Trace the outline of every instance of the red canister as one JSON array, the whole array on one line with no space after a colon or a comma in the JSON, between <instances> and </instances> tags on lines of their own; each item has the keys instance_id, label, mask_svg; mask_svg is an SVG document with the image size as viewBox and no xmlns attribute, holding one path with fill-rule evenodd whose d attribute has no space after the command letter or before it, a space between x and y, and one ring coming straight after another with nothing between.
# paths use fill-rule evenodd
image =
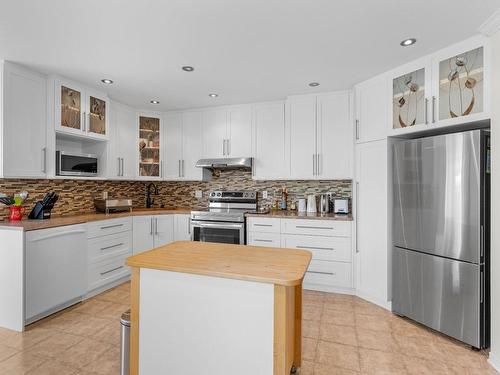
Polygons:
<instances>
[{"instance_id":1,"label":"red canister","mask_svg":"<svg viewBox=\"0 0 500 375\"><path fill-rule=\"evenodd\" d=\"M9 219L12 221L21 221L24 213L24 208L23 206L19 206L11 205L13 206L9 206L10 211L10 215Z\"/></svg>"}]
</instances>

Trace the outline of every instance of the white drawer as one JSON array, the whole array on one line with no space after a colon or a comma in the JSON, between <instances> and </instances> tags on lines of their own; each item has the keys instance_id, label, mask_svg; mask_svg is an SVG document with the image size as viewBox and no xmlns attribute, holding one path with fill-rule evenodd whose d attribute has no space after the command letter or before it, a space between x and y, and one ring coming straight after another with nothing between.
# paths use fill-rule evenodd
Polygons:
<instances>
[{"instance_id":1,"label":"white drawer","mask_svg":"<svg viewBox=\"0 0 500 375\"><path fill-rule=\"evenodd\" d=\"M91 222L86 225L88 225L87 230L88 234L88 238L93 238L113 234L132 230L132 217L127 217L125 218L118 218L114 219Z\"/></svg>"},{"instance_id":2,"label":"white drawer","mask_svg":"<svg viewBox=\"0 0 500 375\"><path fill-rule=\"evenodd\" d=\"M247 218L247 228L248 232L255 232L276 233L280 233L281 230L280 225L281 219L277 218L268 218L252 217Z\"/></svg>"},{"instance_id":3,"label":"white drawer","mask_svg":"<svg viewBox=\"0 0 500 375\"><path fill-rule=\"evenodd\" d=\"M124 232L91 239L88 240L88 263L94 263L106 260L122 254L127 254L132 252L132 231Z\"/></svg>"},{"instance_id":4,"label":"white drawer","mask_svg":"<svg viewBox=\"0 0 500 375\"><path fill-rule=\"evenodd\" d=\"M88 269L88 292L104 286L130 274L130 268L124 264L127 257L132 255L132 252L120 255L110 259L90 265Z\"/></svg>"},{"instance_id":5,"label":"white drawer","mask_svg":"<svg viewBox=\"0 0 500 375\"><path fill-rule=\"evenodd\" d=\"M307 219L281 219L281 233L286 234L318 235L323 236L333 236L350 237L352 229L352 222L348 222L331 220Z\"/></svg>"},{"instance_id":6,"label":"white drawer","mask_svg":"<svg viewBox=\"0 0 500 375\"><path fill-rule=\"evenodd\" d=\"M303 281L304 284L319 284L327 286L350 288L352 287L352 276L351 263L332 262L312 260L307 271Z\"/></svg>"},{"instance_id":7,"label":"white drawer","mask_svg":"<svg viewBox=\"0 0 500 375\"><path fill-rule=\"evenodd\" d=\"M289 248L303 249L311 252L313 260L337 261L346 262L352 262L352 246L350 237L327 237L317 236L295 235L286 234L282 236L282 247Z\"/></svg>"},{"instance_id":8,"label":"white drawer","mask_svg":"<svg viewBox=\"0 0 500 375\"><path fill-rule=\"evenodd\" d=\"M281 247L281 237L280 233L273 233L249 232L247 235L247 245L267 247Z\"/></svg>"}]
</instances>

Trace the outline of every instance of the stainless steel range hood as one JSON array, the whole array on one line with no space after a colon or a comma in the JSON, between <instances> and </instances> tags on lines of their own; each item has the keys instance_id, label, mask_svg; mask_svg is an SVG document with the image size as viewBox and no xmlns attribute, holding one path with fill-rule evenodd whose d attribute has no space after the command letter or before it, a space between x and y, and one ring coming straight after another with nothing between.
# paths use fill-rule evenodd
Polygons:
<instances>
[{"instance_id":1,"label":"stainless steel range hood","mask_svg":"<svg viewBox=\"0 0 500 375\"><path fill-rule=\"evenodd\" d=\"M253 158L217 158L213 159L201 159L196 163L196 167L211 169L251 169L253 162Z\"/></svg>"}]
</instances>

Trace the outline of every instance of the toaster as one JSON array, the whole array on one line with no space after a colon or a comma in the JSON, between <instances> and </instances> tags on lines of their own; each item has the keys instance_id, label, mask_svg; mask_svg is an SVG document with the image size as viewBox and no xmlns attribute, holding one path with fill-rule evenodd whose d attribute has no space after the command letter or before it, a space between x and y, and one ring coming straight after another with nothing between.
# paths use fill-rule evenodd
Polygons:
<instances>
[{"instance_id":1,"label":"toaster","mask_svg":"<svg viewBox=\"0 0 500 375\"><path fill-rule=\"evenodd\" d=\"M347 198L334 198L334 213L339 214L348 214L349 212L349 199Z\"/></svg>"}]
</instances>

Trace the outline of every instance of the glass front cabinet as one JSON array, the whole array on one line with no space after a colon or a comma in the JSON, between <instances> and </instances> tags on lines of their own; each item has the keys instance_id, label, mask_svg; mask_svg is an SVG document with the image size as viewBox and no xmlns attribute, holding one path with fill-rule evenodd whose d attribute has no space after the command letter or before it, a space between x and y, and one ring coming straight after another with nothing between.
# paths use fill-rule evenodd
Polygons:
<instances>
[{"instance_id":1,"label":"glass front cabinet","mask_svg":"<svg viewBox=\"0 0 500 375\"><path fill-rule=\"evenodd\" d=\"M65 133L92 138L102 138L107 139L108 135L109 102L106 96L84 88L76 84L57 80L55 84L55 126L57 131L61 133Z\"/></svg>"},{"instance_id":2,"label":"glass front cabinet","mask_svg":"<svg viewBox=\"0 0 500 375\"><path fill-rule=\"evenodd\" d=\"M474 38L441 51L437 53L394 70L392 76L392 94L391 99L392 121L392 130L398 133L415 130L424 130L431 126L445 126L489 119L489 95L488 68L489 50L487 40L480 38Z\"/></svg>"},{"instance_id":3,"label":"glass front cabinet","mask_svg":"<svg viewBox=\"0 0 500 375\"><path fill-rule=\"evenodd\" d=\"M162 152L161 122L159 116L143 115L139 115L138 120L139 124L138 129L138 174L141 179L160 179L163 175Z\"/></svg>"}]
</instances>

